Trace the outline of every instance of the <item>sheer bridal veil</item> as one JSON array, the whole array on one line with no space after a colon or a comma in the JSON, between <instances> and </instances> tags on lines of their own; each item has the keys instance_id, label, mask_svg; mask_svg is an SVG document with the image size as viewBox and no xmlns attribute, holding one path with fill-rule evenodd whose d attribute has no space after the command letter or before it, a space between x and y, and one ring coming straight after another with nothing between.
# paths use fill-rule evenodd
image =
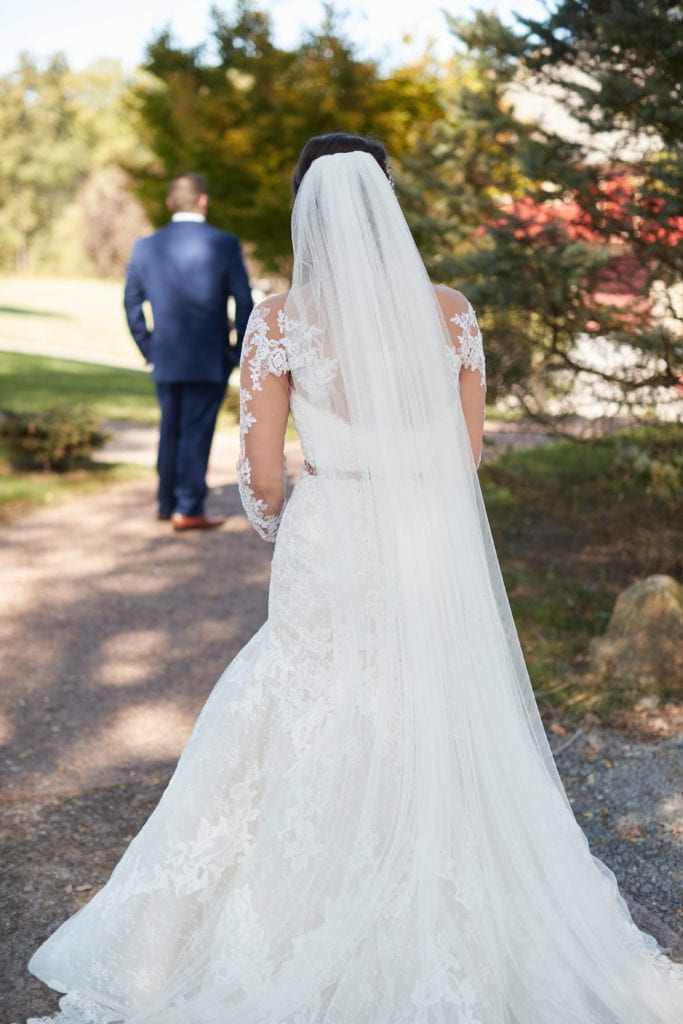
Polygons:
<instances>
[{"instance_id":1,"label":"sheer bridal veil","mask_svg":"<svg viewBox=\"0 0 683 1024\"><path fill-rule=\"evenodd\" d=\"M337 553L331 563L330 602L338 680L348 699L340 704L338 728L348 732L350 749L364 749L370 768L354 827L374 849L375 869L348 931L360 935L388 891L417 926L413 940L429 971L450 962L455 973L471 979L486 1004L485 1022L674 1023L673 992L655 965L657 946L634 927L610 872L591 855L569 807L546 740L518 642L483 504L452 368L461 358L389 181L371 155L358 151L317 158L303 177L293 210L294 278L282 321L293 384L292 409L307 410L316 430L306 437ZM354 712L371 706L379 711L370 724ZM368 834L382 820L381 836Z\"/></svg>"}]
</instances>

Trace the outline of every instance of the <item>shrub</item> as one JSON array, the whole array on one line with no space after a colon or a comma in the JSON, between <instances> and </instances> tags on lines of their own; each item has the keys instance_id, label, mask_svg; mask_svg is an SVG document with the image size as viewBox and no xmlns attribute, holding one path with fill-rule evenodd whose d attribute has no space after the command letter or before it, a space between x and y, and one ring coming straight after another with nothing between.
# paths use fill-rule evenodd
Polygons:
<instances>
[{"instance_id":1,"label":"shrub","mask_svg":"<svg viewBox=\"0 0 683 1024\"><path fill-rule=\"evenodd\" d=\"M77 407L61 409L53 409L37 413L17 412L10 411L0 414L0 437L6 447L9 460L14 468L63 471L73 468L107 440L108 435L100 430L98 425L89 413Z\"/></svg>"},{"instance_id":2,"label":"shrub","mask_svg":"<svg viewBox=\"0 0 683 1024\"><path fill-rule=\"evenodd\" d=\"M674 499L683 495L683 455L671 448L667 451L660 451L655 444L649 446L632 441L627 435L617 439L614 458L615 469L626 479L633 477L643 482L648 493L663 499Z\"/></svg>"}]
</instances>

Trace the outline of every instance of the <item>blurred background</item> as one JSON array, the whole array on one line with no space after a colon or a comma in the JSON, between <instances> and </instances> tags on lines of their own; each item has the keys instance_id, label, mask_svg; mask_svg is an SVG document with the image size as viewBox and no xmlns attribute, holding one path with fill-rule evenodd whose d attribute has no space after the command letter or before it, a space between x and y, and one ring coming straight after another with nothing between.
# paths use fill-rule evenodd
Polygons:
<instances>
[{"instance_id":1,"label":"blurred background","mask_svg":"<svg viewBox=\"0 0 683 1024\"><path fill-rule=\"evenodd\" d=\"M64 315L96 307L115 291L93 283L121 281L133 240L166 220L164 193L169 177L187 168L205 172L212 186L212 221L241 235L258 293L264 293L290 275L289 178L298 150L310 135L334 129L377 134L390 149L399 195L433 278L464 289L481 310L488 341L491 397L527 414L601 419L634 413L676 419L681 371L681 196L680 5L631 3L612 5L500 0L479 11L458 5L369 2L337 8L310 0L209 6L125 0L104 14L70 0L57 5L33 0L7 10L0 48L0 243L1 301L10 308L56 303L48 279L68 277L57 304ZM117 319L98 341L87 327L88 344L125 363L135 357ZM4 347L20 341L43 346L46 327L1 320ZM60 349L84 346L58 330Z\"/></svg>"}]
</instances>

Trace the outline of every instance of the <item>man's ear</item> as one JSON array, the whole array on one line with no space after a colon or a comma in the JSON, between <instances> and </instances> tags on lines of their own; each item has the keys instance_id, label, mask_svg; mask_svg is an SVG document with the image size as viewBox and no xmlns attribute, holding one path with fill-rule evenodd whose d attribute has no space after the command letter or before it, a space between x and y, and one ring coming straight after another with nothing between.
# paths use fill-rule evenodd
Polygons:
<instances>
[{"instance_id":1,"label":"man's ear","mask_svg":"<svg viewBox=\"0 0 683 1024\"><path fill-rule=\"evenodd\" d=\"M207 194L203 194L198 197L198 205L199 211L202 215L206 216L208 211L209 203L209 198Z\"/></svg>"},{"instance_id":2,"label":"man's ear","mask_svg":"<svg viewBox=\"0 0 683 1024\"><path fill-rule=\"evenodd\" d=\"M173 202L170 196L165 199L165 204L167 208L171 213L175 212Z\"/></svg>"}]
</instances>

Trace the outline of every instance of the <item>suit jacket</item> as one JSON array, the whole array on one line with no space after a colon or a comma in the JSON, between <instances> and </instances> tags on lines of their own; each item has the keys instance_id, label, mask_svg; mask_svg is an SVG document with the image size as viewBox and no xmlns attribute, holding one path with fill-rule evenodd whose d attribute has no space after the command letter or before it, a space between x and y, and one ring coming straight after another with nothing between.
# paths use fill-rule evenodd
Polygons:
<instances>
[{"instance_id":1,"label":"suit jacket","mask_svg":"<svg viewBox=\"0 0 683 1024\"><path fill-rule=\"evenodd\" d=\"M171 221L168 225L135 243L127 271L124 298L125 311L131 332L146 361L153 363L153 378L160 382L223 381L239 362L242 339L253 303L238 238L204 222L192 221ZM229 325L226 306L229 295L235 298L237 346L229 346ZM142 309L144 300L150 300L153 317L153 330L149 330Z\"/></svg>"}]
</instances>

